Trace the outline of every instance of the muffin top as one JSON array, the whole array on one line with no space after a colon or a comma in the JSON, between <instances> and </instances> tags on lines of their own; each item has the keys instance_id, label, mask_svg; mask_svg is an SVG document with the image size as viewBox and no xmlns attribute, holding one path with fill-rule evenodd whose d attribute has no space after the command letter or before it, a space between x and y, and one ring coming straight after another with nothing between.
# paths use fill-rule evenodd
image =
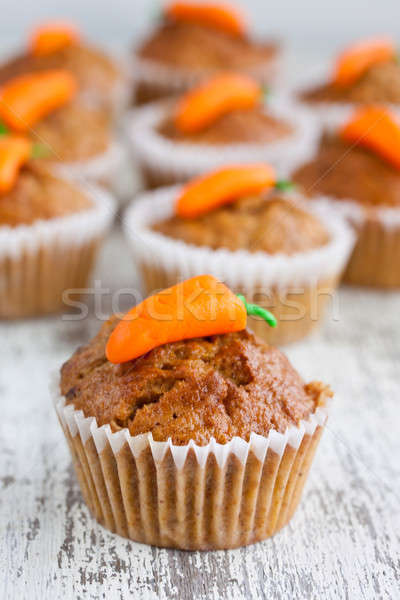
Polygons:
<instances>
[{"instance_id":1,"label":"muffin top","mask_svg":"<svg viewBox=\"0 0 400 600\"><path fill-rule=\"evenodd\" d=\"M200 445L206 445L213 436L220 443L226 443L235 436L248 440L252 431L265 436L272 429L284 432L290 425L298 425L300 420L308 418L331 392L318 381L306 384L280 351L263 343L247 330L202 338L190 339L164 344L133 360L120 364L113 364L106 359L105 347L110 334L118 323L118 319L114 317L103 325L98 335L85 346L78 349L61 369L61 391L67 402L82 410L86 417L95 416L98 425L110 424L112 431L127 427L133 436L151 431L156 441L166 441L169 437L175 445L183 445L193 440Z\"/></svg>"},{"instance_id":2,"label":"muffin top","mask_svg":"<svg viewBox=\"0 0 400 600\"><path fill-rule=\"evenodd\" d=\"M339 87L332 83L328 83L316 87L301 94L301 99L310 102L339 102L362 103L371 103L380 102L398 104L400 103L400 63L394 61L372 65L362 76L349 86Z\"/></svg>"},{"instance_id":3,"label":"muffin top","mask_svg":"<svg viewBox=\"0 0 400 600\"><path fill-rule=\"evenodd\" d=\"M379 206L400 207L400 171L377 153L367 148L347 142L337 134L325 133L322 137L317 155L314 159L300 167L292 176L293 181L302 186L306 193L313 194L325 194L333 196L339 199L354 200L367 207Z\"/></svg>"},{"instance_id":4,"label":"muffin top","mask_svg":"<svg viewBox=\"0 0 400 600\"><path fill-rule=\"evenodd\" d=\"M47 220L68 215L86 210L92 206L91 201L74 186L52 175L44 168L38 165L35 161L31 161L22 168L13 188L6 193L0 195L0 226L16 227L20 225L29 225L39 220Z\"/></svg>"},{"instance_id":5,"label":"muffin top","mask_svg":"<svg viewBox=\"0 0 400 600\"><path fill-rule=\"evenodd\" d=\"M293 127L284 121L271 115L261 106L257 106L252 109L234 110L223 115L202 130L188 134L181 131L176 126L173 118L169 117L162 122L157 130L161 135L176 142L185 142L205 144L254 143L270 143L288 136L293 132Z\"/></svg>"},{"instance_id":6,"label":"muffin top","mask_svg":"<svg viewBox=\"0 0 400 600\"><path fill-rule=\"evenodd\" d=\"M76 161L89 159L106 151L111 141L111 126L110 117L107 112L95 107L76 102L72 102L51 113L35 124L34 131L35 139L43 143L46 148L43 159L54 161Z\"/></svg>"},{"instance_id":7,"label":"muffin top","mask_svg":"<svg viewBox=\"0 0 400 600\"><path fill-rule=\"evenodd\" d=\"M232 251L243 249L252 252L262 251L272 255L279 253L289 255L314 249L329 243L330 236L323 224L316 217L274 190L254 196L242 197L234 202L220 207L195 218L183 218L176 215L153 225L153 230L167 236L199 246L206 246L214 249L226 248Z\"/></svg>"},{"instance_id":8,"label":"muffin top","mask_svg":"<svg viewBox=\"0 0 400 600\"><path fill-rule=\"evenodd\" d=\"M119 72L113 61L99 50L80 44L74 44L60 49L53 53L42 56L36 56L27 52L17 56L0 66L0 85L15 77L23 74L57 68L64 68L73 73L77 79L79 88L83 90L92 90L101 93L108 93L120 76Z\"/></svg>"},{"instance_id":9,"label":"muffin top","mask_svg":"<svg viewBox=\"0 0 400 600\"><path fill-rule=\"evenodd\" d=\"M212 70L231 69L244 70L256 67L274 58L277 52L277 46L272 43L259 44L246 37L233 36L222 31L195 23L174 21L165 23L138 49L138 55L142 58L179 68L190 70Z\"/></svg>"}]
</instances>

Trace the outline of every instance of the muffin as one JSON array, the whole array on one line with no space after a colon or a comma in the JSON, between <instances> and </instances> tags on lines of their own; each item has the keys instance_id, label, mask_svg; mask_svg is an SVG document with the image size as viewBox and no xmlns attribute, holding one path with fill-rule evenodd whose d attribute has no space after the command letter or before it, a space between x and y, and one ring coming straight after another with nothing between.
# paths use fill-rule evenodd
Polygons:
<instances>
[{"instance_id":1,"label":"muffin","mask_svg":"<svg viewBox=\"0 0 400 600\"><path fill-rule=\"evenodd\" d=\"M128 125L132 150L139 164L145 186L149 188L181 182L221 165L231 162L245 162L266 161L274 165L281 173L290 171L314 153L317 142L317 128L314 119L298 106L288 102L275 105L272 99L264 104L264 95L261 87L254 78L236 73L227 72L215 76L198 85L174 101L158 101L135 110Z\"/></svg>"},{"instance_id":2,"label":"muffin","mask_svg":"<svg viewBox=\"0 0 400 600\"><path fill-rule=\"evenodd\" d=\"M71 307L87 283L101 241L112 220L113 201L107 194L94 186L85 188L63 180L35 161L27 160L31 143L26 139L2 136L0 143L0 318L11 318L41 315L67 309L65 302ZM69 290L68 296L63 299L63 292Z\"/></svg>"},{"instance_id":3,"label":"muffin","mask_svg":"<svg viewBox=\"0 0 400 600\"><path fill-rule=\"evenodd\" d=\"M400 108L400 65L397 59L397 50L393 41L388 38L384 37L363 40L345 49L338 57L330 80L314 85L300 91L298 98L304 103L328 126L339 125L357 106L377 103Z\"/></svg>"},{"instance_id":4,"label":"muffin","mask_svg":"<svg viewBox=\"0 0 400 600\"><path fill-rule=\"evenodd\" d=\"M161 25L141 45L135 52L132 67L132 77L134 82L136 103L140 104L183 92L202 80L219 71L232 70L246 73L255 77L262 84L270 83L274 78L277 68L278 46L273 42L257 42L249 36L243 17L234 7L229 5L171 2L165 8Z\"/></svg>"},{"instance_id":5,"label":"muffin","mask_svg":"<svg viewBox=\"0 0 400 600\"><path fill-rule=\"evenodd\" d=\"M0 88L0 120L3 126L11 131L28 132L36 140L39 151L36 157L58 169L64 176L88 178L108 187L113 185L122 161L122 150L120 145L113 137L110 116L105 110L79 101L77 95L78 84L74 75L64 69L52 69L35 73L31 73L11 79Z\"/></svg>"},{"instance_id":6,"label":"muffin","mask_svg":"<svg viewBox=\"0 0 400 600\"><path fill-rule=\"evenodd\" d=\"M115 316L105 323L96 337L79 350L62 366L56 409L69 446L84 498L94 517L108 529L136 541L159 546L195 550L232 548L260 541L274 534L289 521L299 502L305 480L327 417L327 403L332 394L328 387L319 382L305 383L281 352L265 344L246 329L246 305L221 283L209 276L201 276L180 284L144 301L120 320ZM161 323L153 311L155 306L167 320ZM200 326L193 315L201 316Z\"/></svg>"},{"instance_id":7,"label":"muffin","mask_svg":"<svg viewBox=\"0 0 400 600\"><path fill-rule=\"evenodd\" d=\"M395 157L400 155L400 124L396 116L386 109L378 107L369 107L358 111L342 128L326 132L321 138L319 150L314 158L297 169L293 175L293 180L303 188L306 194L313 198L321 194L329 195L333 211L346 217L356 230L358 239L344 275L344 281L352 284L388 288L400 286L400 161Z\"/></svg>"},{"instance_id":8,"label":"muffin","mask_svg":"<svg viewBox=\"0 0 400 600\"><path fill-rule=\"evenodd\" d=\"M113 112L118 111L125 105L127 92L125 78L120 66L112 59L99 49L89 45L84 41L76 27L68 23L56 22L40 24L31 34L25 50L0 65L0 85L4 85L11 79L24 74L52 69L65 69L73 73L77 80L80 96Z\"/></svg>"},{"instance_id":9,"label":"muffin","mask_svg":"<svg viewBox=\"0 0 400 600\"><path fill-rule=\"evenodd\" d=\"M352 247L353 235L348 225L321 201L309 209L295 191L283 191L284 182L277 182L272 168L267 165L243 165L223 168L195 180L183 188L169 187L145 193L129 207L124 220L126 234L130 243L146 294L207 270L250 299L274 311L281 325L276 330L268 329L255 317L251 319L251 328L269 342L279 345L300 339L312 331L320 320L325 307L331 300Z\"/></svg>"}]
</instances>

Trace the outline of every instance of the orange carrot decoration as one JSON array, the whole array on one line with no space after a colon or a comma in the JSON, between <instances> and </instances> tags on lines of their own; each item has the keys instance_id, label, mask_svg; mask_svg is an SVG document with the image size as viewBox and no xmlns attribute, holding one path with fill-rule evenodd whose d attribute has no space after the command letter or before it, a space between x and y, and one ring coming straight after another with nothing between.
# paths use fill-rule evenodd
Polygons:
<instances>
[{"instance_id":1,"label":"orange carrot decoration","mask_svg":"<svg viewBox=\"0 0 400 600\"><path fill-rule=\"evenodd\" d=\"M75 77L65 69L54 69L41 72L24 75L14 78L0 88L0 120L4 121L11 129L22 132L28 131L33 125L48 114L65 104L72 99L77 89L77 83Z\"/></svg>"},{"instance_id":2,"label":"orange carrot decoration","mask_svg":"<svg viewBox=\"0 0 400 600\"><path fill-rule=\"evenodd\" d=\"M221 168L207 175L198 177L186 185L177 200L176 207L176 213L182 218L193 218L211 211L221 206L232 202L245 195L257 194L274 186L276 182L275 172L272 167L267 164L250 164L248 165L238 165Z\"/></svg>"},{"instance_id":3,"label":"orange carrot decoration","mask_svg":"<svg viewBox=\"0 0 400 600\"><path fill-rule=\"evenodd\" d=\"M236 110L253 108L261 100L262 92L260 85L250 77L234 73L224 73L214 77L185 94L178 104L175 119L175 126L184 133L194 133L205 128L226 113Z\"/></svg>"},{"instance_id":4,"label":"orange carrot decoration","mask_svg":"<svg viewBox=\"0 0 400 600\"><path fill-rule=\"evenodd\" d=\"M400 169L400 122L392 112L384 107L374 106L358 109L352 118L342 129L340 133L341 137L347 141L355 144L363 146L375 152L395 167Z\"/></svg>"},{"instance_id":5,"label":"orange carrot decoration","mask_svg":"<svg viewBox=\"0 0 400 600\"><path fill-rule=\"evenodd\" d=\"M230 289L210 275L203 275L189 279L148 298L128 312L119 323L110 336L106 348L106 356L111 363L122 363L136 358L145 354L156 347L172 342L188 339L245 330L247 319L246 305Z\"/></svg>"},{"instance_id":6,"label":"orange carrot decoration","mask_svg":"<svg viewBox=\"0 0 400 600\"><path fill-rule=\"evenodd\" d=\"M14 186L21 166L27 162L31 155L32 145L31 141L29 139L19 135L6 135L1 137L0 138L0 193L3 194L11 190Z\"/></svg>"},{"instance_id":7,"label":"orange carrot decoration","mask_svg":"<svg viewBox=\"0 0 400 600\"><path fill-rule=\"evenodd\" d=\"M30 52L35 56L45 56L56 52L66 47L76 44L79 39L79 33L77 28L71 24L66 22L57 21L45 23L35 29L30 40Z\"/></svg>"},{"instance_id":8,"label":"orange carrot decoration","mask_svg":"<svg viewBox=\"0 0 400 600\"><path fill-rule=\"evenodd\" d=\"M165 13L166 17L172 20L194 23L208 27L215 28L231 35L241 37L245 35L246 31L246 25L243 16L233 7L227 4L188 2L171 2L165 9Z\"/></svg>"},{"instance_id":9,"label":"orange carrot decoration","mask_svg":"<svg viewBox=\"0 0 400 600\"><path fill-rule=\"evenodd\" d=\"M388 38L383 37L368 39L353 45L342 53L339 57L335 69L333 79L333 83L338 86L343 87L350 85L356 81L372 66L379 63L393 60L396 55L396 49L394 43Z\"/></svg>"}]
</instances>

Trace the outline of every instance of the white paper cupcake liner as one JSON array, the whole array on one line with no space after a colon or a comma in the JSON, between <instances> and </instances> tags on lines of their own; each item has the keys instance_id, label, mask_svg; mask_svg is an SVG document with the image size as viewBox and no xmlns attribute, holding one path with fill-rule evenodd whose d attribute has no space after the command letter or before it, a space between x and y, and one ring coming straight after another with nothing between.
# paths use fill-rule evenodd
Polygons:
<instances>
[{"instance_id":1,"label":"white paper cupcake liner","mask_svg":"<svg viewBox=\"0 0 400 600\"><path fill-rule=\"evenodd\" d=\"M327 201L333 211L344 219L354 228L357 238L354 249L346 268L343 279L346 283L371 287L396 288L400 287L400 208L384 207L380 206L374 207L365 207L353 200L337 199L330 197Z\"/></svg>"},{"instance_id":2,"label":"white paper cupcake liner","mask_svg":"<svg viewBox=\"0 0 400 600\"><path fill-rule=\"evenodd\" d=\"M141 100L146 96L148 101L154 100L161 97L165 97L178 94L189 89L203 80L215 74L216 70L188 70L146 59L134 56L131 63L131 72L134 88L143 90L143 97L138 99ZM274 83L276 81L280 68L280 57L278 51L277 55L265 62L261 64L245 70L246 74L253 76L263 85Z\"/></svg>"},{"instance_id":3,"label":"white paper cupcake liner","mask_svg":"<svg viewBox=\"0 0 400 600\"><path fill-rule=\"evenodd\" d=\"M133 436L125 429L113 434L109 426L98 427L95 419L76 410L55 392L53 396L56 410L71 451L76 471L86 503L97 520L110 530L131 539L148 544L194 550L233 548L255 542L271 536L289 521L298 504L310 465L327 417L327 406L321 406L305 421L301 421L298 427L290 427L282 434L274 430L266 437L252 433L249 442L237 437L225 444L219 444L212 438L206 446L199 446L192 441L184 446L175 446L169 438L166 442L155 442L151 433Z\"/></svg>"},{"instance_id":4,"label":"white paper cupcake liner","mask_svg":"<svg viewBox=\"0 0 400 600\"><path fill-rule=\"evenodd\" d=\"M115 189L126 159L125 152L122 143L117 140L113 140L110 144L106 151L91 158L86 160L70 162L53 162L51 167L63 177L70 179L79 180L85 182L85 180L91 181L96 183L111 190Z\"/></svg>"},{"instance_id":5,"label":"white paper cupcake liner","mask_svg":"<svg viewBox=\"0 0 400 600\"><path fill-rule=\"evenodd\" d=\"M157 132L158 126L172 109L172 103L161 102L150 104L133 111L127 119L127 130L133 153L144 170L151 173L154 179L170 183L183 181L224 164L234 163L269 162L283 175L287 174L313 155L317 146L319 131L318 125L310 112L288 101L276 103L273 99L266 108L268 112L292 126L293 132L286 137L270 143L200 144L172 141Z\"/></svg>"},{"instance_id":6,"label":"white paper cupcake liner","mask_svg":"<svg viewBox=\"0 0 400 600\"><path fill-rule=\"evenodd\" d=\"M178 271L182 279L204 273L211 273L233 287L255 288L261 285L266 288L274 287L281 288L293 287L299 284L311 283L321 278L340 273L345 265L353 246L354 236L349 226L331 209L329 199L322 198L307 208L321 220L331 236L330 242L320 248L290 256L282 254L269 255L262 252L251 252L244 250L231 251L224 249L215 250L205 247L198 247L166 236L152 230L151 225L173 215L175 201L181 187L175 186L141 194L127 210L124 221L124 229L137 260L141 263L162 267L167 271ZM296 202L301 202L295 193L288 196Z\"/></svg>"},{"instance_id":7,"label":"white paper cupcake liner","mask_svg":"<svg viewBox=\"0 0 400 600\"><path fill-rule=\"evenodd\" d=\"M16 227L0 226L0 318L12 318L37 315L58 311L63 308L62 293L67 289L83 288L87 284L87 280L93 265L99 244L114 218L115 202L107 192L92 184L87 184L80 189L91 198L94 206L79 213L47 220L39 220L30 225L21 225Z\"/></svg>"}]
</instances>

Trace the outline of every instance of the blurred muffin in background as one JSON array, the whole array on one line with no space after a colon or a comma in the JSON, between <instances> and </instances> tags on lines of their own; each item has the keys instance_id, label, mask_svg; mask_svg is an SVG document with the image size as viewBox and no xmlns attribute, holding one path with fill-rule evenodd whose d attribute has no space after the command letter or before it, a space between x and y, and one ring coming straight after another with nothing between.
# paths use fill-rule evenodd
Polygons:
<instances>
[{"instance_id":1,"label":"blurred muffin in background","mask_svg":"<svg viewBox=\"0 0 400 600\"><path fill-rule=\"evenodd\" d=\"M265 102L265 95L260 84L253 77L233 72L224 72L202 82L175 100L154 102L134 110L130 121L128 132L134 154L140 166L146 187L154 187L181 182L221 165L233 162L269 162L282 173L290 171L315 152L318 130L313 119L297 105L287 102L275 106L273 100Z\"/></svg>"},{"instance_id":2,"label":"blurred muffin in background","mask_svg":"<svg viewBox=\"0 0 400 600\"><path fill-rule=\"evenodd\" d=\"M87 178L111 187L122 160L122 150L119 143L114 140L110 113L103 108L86 104L78 95L79 85L75 76L65 69L51 69L22 75L8 80L0 89L0 121L3 127L12 132L23 132L28 134L39 144L36 158L54 166L68 176Z\"/></svg>"},{"instance_id":3,"label":"blurred muffin in background","mask_svg":"<svg viewBox=\"0 0 400 600\"><path fill-rule=\"evenodd\" d=\"M338 56L334 66L331 78L327 81L309 87L300 91L298 98L312 109L326 125L339 125L344 119L349 117L356 105L376 103L391 105L400 108L400 64L397 57L398 51L394 42L388 37L378 37L363 40L348 47Z\"/></svg>"},{"instance_id":4,"label":"blurred muffin in background","mask_svg":"<svg viewBox=\"0 0 400 600\"><path fill-rule=\"evenodd\" d=\"M303 338L316 327L338 283L352 248L353 236L350 227L322 202L316 207L307 208L301 195L288 191L289 182L277 181L274 170L267 164L227 166L197 178L182 187L167 187L143 194L128 210L125 219L125 230L147 294L168 286L175 282L207 271L222 280L249 299L273 311L280 324L277 329L265 329L258 318L252 318L252 329L268 342L279 345Z\"/></svg>"},{"instance_id":5,"label":"blurred muffin in background","mask_svg":"<svg viewBox=\"0 0 400 600\"><path fill-rule=\"evenodd\" d=\"M257 42L250 37L244 16L233 6L229 4L185 2L171 2L165 7L161 24L152 34L135 52L132 67L132 77L134 82L136 103L140 104L182 92L218 71L225 70L233 70L246 73L256 78L262 84L270 83L277 71L278 46L275 42L267 41Z\"/></svg>"},{"instance_id":6,"label":"blurred muffin in background","mask_svg":"<svg viewBox=\"0 0 400 600\"><path fill-rule=\"evenodd\" d=\"M11 58L0 66L0 85L17 76L28 73L45 70L62 68L71 71L75 76L78 83L79 94L85 98L115 113L120 111L126 103L127 87L123 70L117 62L98 48L90 46L83 40L79 31L75 26L66 22L56 21L42 24L32 31L25 50L20 54Z\"/></svg>"},{"instance_id":7,"label":"blurred muffin in background","mask_svg":"<svg viewBox=\"0 0 400 600\"><path fill-rule=\"evenodd\" d=\"M65 308L63 293L69 290L71 303L78 298L87 284L100 242L112 221L114 204L108 194L94 186L86 187L63 180L32 158L36 145L21 133L0 136L0 318L11 318L33 316L59 311Z\"/></svg>"},{"instance_id":8,"label":"blurred muffin in background","mask_svg":"<svg viewBox=\"0 0 400 600\"><path fill-rule=\"evenodd\" d=\"M344 275L344 281L353 284L388 288L400 286L400 121L395 113L381 106L367 106L357 110L347 122L339 128L327 131L321 138L319 150L314 158L297 169L292 177L310 197L327 195L336 213L341 214L349 220L356 229L358 236L356 245Z\"/></svg>"}]
</instances>

